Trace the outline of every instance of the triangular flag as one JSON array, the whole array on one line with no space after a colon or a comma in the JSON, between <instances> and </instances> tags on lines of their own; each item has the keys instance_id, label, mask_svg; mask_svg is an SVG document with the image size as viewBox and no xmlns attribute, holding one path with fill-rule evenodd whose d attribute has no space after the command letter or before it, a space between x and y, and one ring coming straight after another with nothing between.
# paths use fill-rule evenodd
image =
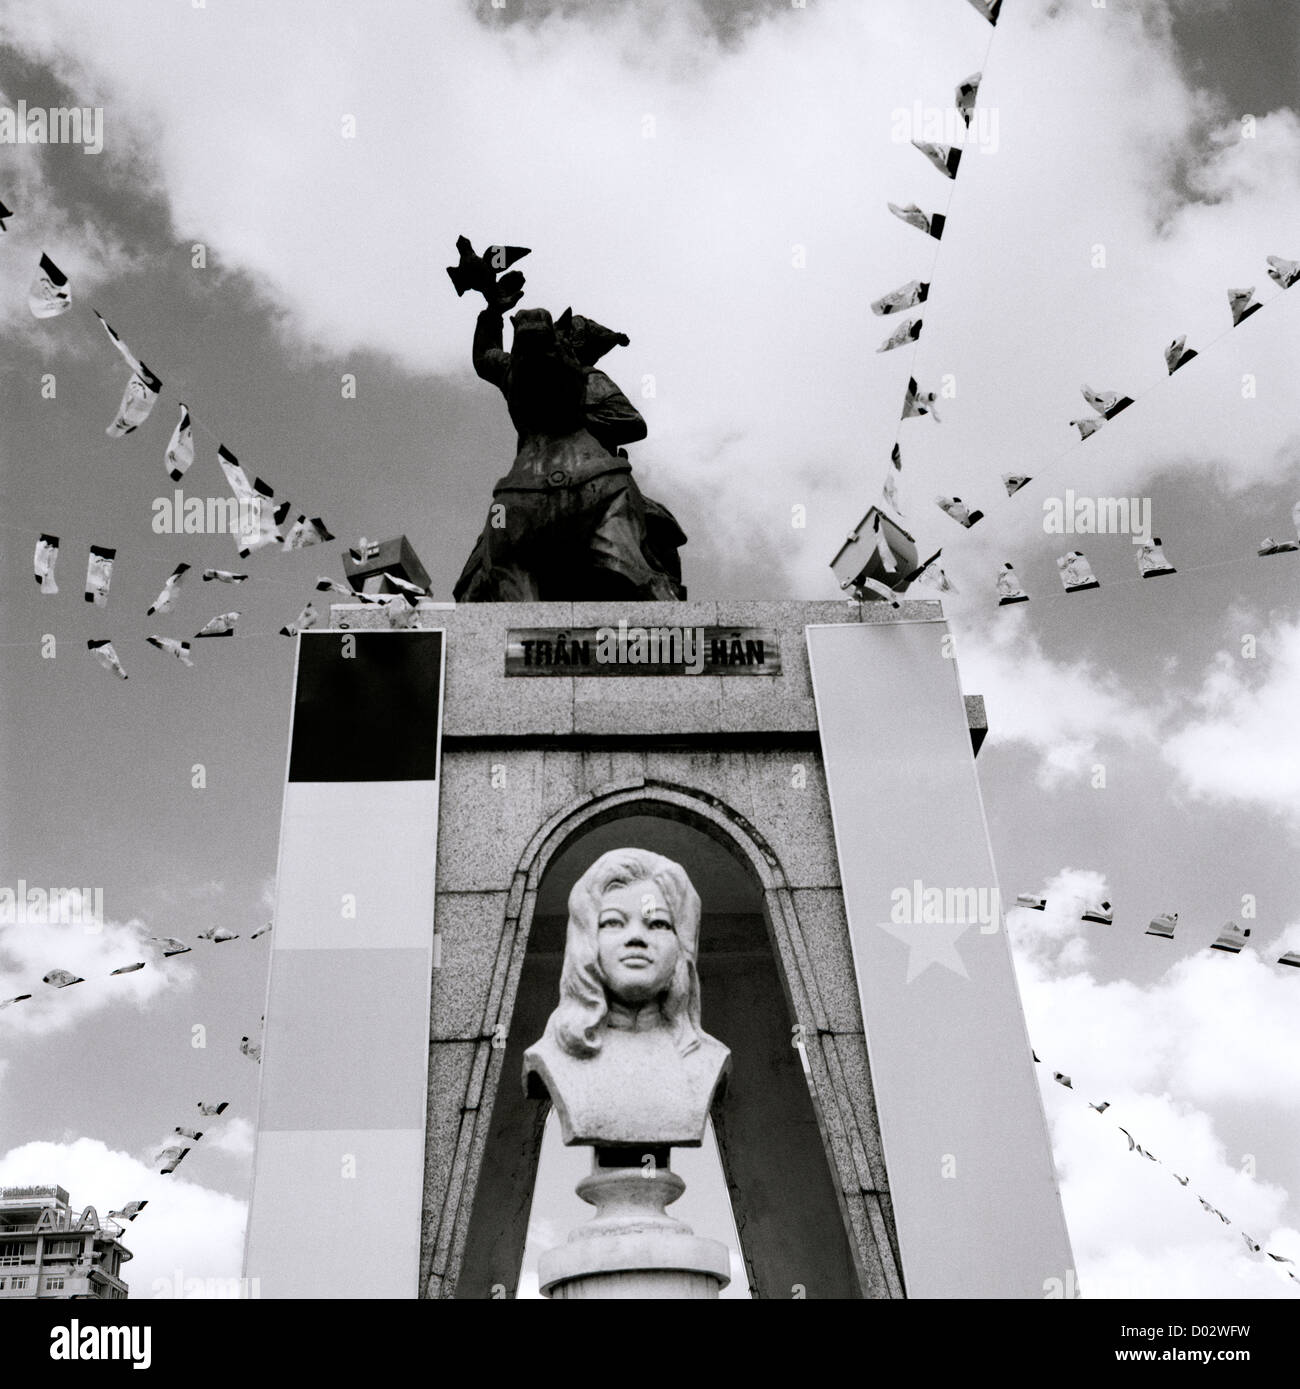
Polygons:
<instances>
[{"instance_id":1,"label":"triangular flag","mask_svg":"<svg viewBox=\"0 0 1300 1389\"><path fill-rule=\"evenodd\" d=\"M152 606L147 611L147 615L152 616L158 613L170 612L183 582L185 574L190 570L190 564L182 563L177 565L166 581L162 590Z\"/></svg>"},{"instance_id":2,"label":"triangular flag","mask_svg":"<svg viewBox=\"0 0 1300 1389\"><path fill-rule=\"evenodd\" d=\"M310 520L304 515L299 515L284 537L282 544L283 550L293 550L331 541L335 538L327 529L319 516Z\"/></svg>"},{"instance_id":3,"label":"triangular flag","mask_svg":"<svg viewBox=\"0 0 1300 1389\"><path fill-rule=\"evenodd\" d=\"M1227 293L1234 327L1239 324L1263 306L1254 300L1255 291L1253 286L1242 289L1229 289Z\"/></svg>"},{"instance_id":4,"label":"triangular flag","mask_svg":"<svg viewBox=\"0 0 1300 1389\"><path fill-rule=\"evenodd\" d=\"M1003 474L1002 479L1008 496L1012 495L1033 479L1030 475Z\"/></svg>"},{"instance_id":5,"label":"triangular flag","mask_svg":"<svg viewBox=\"0 0 1300 1389\"><path fill-rule=\"evenodd\" d=\"M940 172L950 179L955 179L961 156L961 148L913 140L910 143L921 152Z\"/></svg>"},{"instance_id":6,"label":"triangular flag","mask_svg":"<svg viewBox=\"0 0 1300 1389\"><path fill-rule=\"evenodd\" d=\"M1066 593L1101 587L1083 553L1076 550L1058 558L1056 562L1064 589Z\"/></svg>"},{"instance_id":7,"label":"triangular flag","mask_svg":"<svg viewBox=\"0 0 1300 1389\"><path fill-rule=\"evenodd\" d=\"M164 958L190 952L191 948L176 938L170 937L149 937L148 942L161 948Z\"/></svg>"},{"instance_id":8,"label":"triangular flag","mask_svg":"<svg viewBox=\"0 0 1300 1389\"><path fill-rule=\"evenodd\" d=\"M201 630L195 634L195 639L203 638L231 636L240 615L238 611L226 613L221 614L209 620Z\"/></svg>"},{"instance_id":9,"label":"triangular flag","mask_svg":"<svg viewBox=\"0 0 1300 1389\"><path fill-rule=\"evenodd\" d=\"M1003 568L997 575L996 583L999 606L1028 601L1029 597L1019 585L1013 566L1010 562L1005 562Z\"/></svg>"},{"instance_id":10,"label":"triangular flag","mask_svg":"<svg viewBox=\"0 0 1300 1389\"><path fill-rule=\"evenodd\" d=\"M1178 912L1162 913L1152 919L1147 928L1145 934L1167 939L1173 939L1178 918Z\"/></svg>"},{"instance_id":11,"label":"triangular flag","mask_svg":"<svg viewBox=\"0 0 1300 1389\"><path fill-rule=\"evenodd\" d=\"M901 516L905 514L899 502L897 492L897 473L891 469L886 474L882 486L882 499L897 515Z\"/></svg>"},{"instance_id":12,"label":"triangular flag","mask_svg":"<svg viewBox=\"0 0 1300 1389\"><path fill-rule=\"evenodd\" d=\"M194 461L195 451L192 422L189 410L184 403L180 403L180 415L166 450L165 459L171 480L179 481Z\"/></svg>"},{"instance_id":13,"label":"triangular flag","mask_svg":"<svg viewBox=\"0 0 1300 1389\"><path fill-rule=\"evenodd\" d=\"M42 982L56 988L64 988L84 981L83 978L61 968L55 968L43 976Z\"/></svg>"},{"instance_id":14,"label":"triangular flag","mask_svg":"<svg viewBox=\"0 0 1300 1389\"><path fill-rule=\"evenodd\" d=\"M188 667L193 667L194 663L190 658L191 644L187 642L154 635L150 635L146 639L149 644L162 651L175 657Z\"/></svg>"},{"instance_id":15,"label":"triangular flag","mask_svg":"<svg viewBox=\"0 0 1300 1389\"><path fill-rule=\"evenodd\" d=\"M241 560L251 553L281 540L279 527L287 515L291 504L288 500L272 508L275 491L259 477L254 484L255 498L247 504L251 512L248 518L243 517L244 506L241 506L241 529L238 534L238 553Z\"/></svg>"},{"instance_id":16,"label":"triangular flag","mask_svg":"<svg viewBox=\"0 0 1300 1389\"><path fill-rule=\"evenodd\" d=\"M1162 551L1160 537L1155 537L1151 543L1141 545L1137 559L1140 578L1144 579L1173 574L1177 572Z\"/></svg>"},{"instance_id":17,"label":"triangular flag","mask_svg":"<svg viewBox=\"0 0 1300 1389\"><path fill-rule=\"evenodd\" d=\"M160 1169L161 1174L171 1174L190 1150L189 1147L183 1147L179 1145L172 1145L162 1151L157 1157L165 1163Z\"/></svg>"},{"instance_id":18,"label":"triangular flag","mask_svg":"<svg viewBox=\"0 0 1300 1389\"><path fill-rule=\"evenodd\" d=\"M244 501L254 501L258 499L258 495L243 469L234 455L222 445L218 446L218 462L232 490L237 498Z\"/></svg>"},{"instance_id":19,"label":"triangular flag","mask_svg":"<svg viewBox=\"0 0 1300 1389\"><path fill-rule=\"evenodd\" d=\"M88 649L105 668L115 673L120 678L126 681L128 677L110 640L88 640L87 645Z\"/></svg>"},{"instance_id":20,"label":"triangular flag","mask_svg":"<svg viewBox=\"0 0 1300 1389\"><path fill-rule=\"evenodd\" d=\"M71 294L67 277L46 254L41 254L38 273L29 290L28 301L31 313L38 319L52 318L66 312L71 306Z\"/></svg>"},{"instance_id":21,"label":"triangular flag","mask_svg":"<svg viewBox=\"0 0 1300 1389\"><path fill-rule=\"evenodd\" d=\"M1290 287L1300 279L1300 261L1288 260L1270 255L1266 257L1268 266L1268 276L1284 290Z\"/></svg>"},{"instance_id":22,"label":"triangular flag","mask_svg":"<svg viewBox=\"0 0 1300 1389\"><path fill-rule=\"evenodd\" d=\"M933 589L939 592L957 592L955 585L953 585L937 562L941 554L940 549L902 581L904 589L916 586Z\"/></svg>"},{"instance_id":23,"label":"triangular flag","mask_svg":"<svg viewBox=\"0 0 1300 1389\"><path fill-rule=\"evenodd\" d=\"M969 128L974 112L979 86L982 79L982 73L976 72L959 84L955 93L955 104L965 126Z\"/></svg>"},{"instance_id":24,"label":"triangular flag","mask_svg":"<svg viewBox=\"0 0 1300 1389\"><path fill-rule=\"evenodd\" d=\"M323 577L319 577L315 586L317 591L326 592L335 592L348 597L355 601L368 605L382 605L386 600L386 595L371 594L356 590L345 584Z\"/></svg>"},{"instance_id":25,"label":"triangular flag","mask_svg":"<svg viewBox=\"0 0 1300 1389\"><path fill-rule=\"evenodd\" d=\"M141 371L142 363L130 350L122 339L97 310L93 310L94 314L100 321L112 343L124 360L133 371Z\"/></svg>"},{"instance_id":26,"label":"triangular flag","mask_svg":"<svg viewBox=\"0 0 1300 1389\"><path fill-rule=\"evenodd\" d=\"M54 573L58 555L59 541L58 536L42 533L35 548L34 561L35 578L43 594L53 595L59 592Z\"/></svg>"},{"instance_id":27,"label":"triangular flag","mask_svg":"<svg viewBox=\"0 0 1300 1389\"><path fill-rule=\"evenodd\" d=\"M856 581L855 586L860 592L860 598L863 591L868 591L887 601L896 609L901 607L901 600L896 592L877 580L862 574Z\"/></svg>"},{"instance_id":28,"label":"triangular flag","mask_svg":"<svg viewBox=\"0 0 1300 1389\"><path fill-rule=\"evenodd\" d=\"M892 350L907 343L918 339L922 329L922 320L912 320L908 319L889 335L877 349L877 354Z\"/></svg>"},{"instance_id":29,"label":"triangular flag","mask_svg":"<svg viewBox=\"0 0 1300 1389\"><path fill-rule=\"evenodd\" d=\"M968 0L991 25L996 25L1000 12L1002 0Z\"/></svg>"},{"instance_id":30,"label":"triangular flag","mask_svg":"<svg viewBox=\"0 0 1300 1389\"><path fill-rule=\"evenodd\" d=\"M316 626L319 620L319 615L313 604L309 601L292 623L288 624L280 629L280 634L292 637L303 631Z\"/></svg>"},{"instance_id":31,"label":"triangular flag","mask_svg":"<svg viewBox=\"0 0 1300 1389\"><path fill-rule=\"evenodd\" d=\"M932 391L924 393L920 392L915 379L910 377L900 418L904 419L914 416L931 415L937 423L940 418L935 407L936 393Z\"/></svg>"},{"instance_id":32,"label":"triangular flag","mask_svg":"<svg viewBox=\"0 0 1300 1389\"><path fill-rule=\"evenodd\" d=\"M142 365L140 370L132 373L126 384L117 414L105 432L111 437L122 437L132 432L148 418L161 392L162 380Z\"/></svg>"},{"instance_id":33,"label":"triangular flag","mask_svg":"<svg viewBox=\"0 0 1300 1389\"><path fill-rule=\"evenodd\" d=\"M1242 929L1233 921L1228 921L1210 948L1222 951L1226 953L1238 954L1242 949L1246 939L1251 933L1249 928Z\"/></svg>"},{"instance_id":34,"label":"triangular flag","mask_svg":"<svg viewBox=\"0 0 1300 1389\"><path fill-rule=\"evenodd\" d=\"M945 215L937 213L928 215L913 203L902 207L891 202L886 205L893 214L909 225L931 236L936 240L941 238L945 222Z\"/></svg>"},{"instance_id":35,"label":"triangular flag","mask_svg":"<svg viewBox=\"0 0 1300 1389\"><path fill-rule=\"evenodd\" d=\"M956 522L968 529L984 517L982 511L976 510L972 511L960 498L940 496L935 498L937 506Z\"/></svg>"},{"instance_id":36,"label":"triangular flag","mask_svg":"<svg viewBox=\"0 0 1300 1389\"><path fill-rule=\"evenodd\" d=\"M872 312L878 315L886 315L898 312L924 302L928 297L929 283L914 280L871 303Z\"/></svg>"},{"instance_id":37,"label":"triangular flag","mask_svg":"<svg viewBox=\"0 0 1300 1389\"><path fill-rule=\"evenodd\" d=\"M106 606L111 580L116 548L91 546L89 551L86 582L84 592L85 601L91 602L100 607Z\"/></svg>"},{"instance_id":38,"label":"triangular flag","mask_svg":"<svg viewBox=\"0 0 1300 1389\"><path fill-rule=\"evenodd\" d=\"M237 573L225 570L208 568L204 570L202 574L203 581L217 581L229 584L237 584L245 582L250 575L243 573Z\"/></svg>"},{"instance_id":39,"label":"triangular flag","mask_svg":"<svg viewBox=\"0 0 1300 1389\"><path fill-rule=\"evenodd\" d=\"M1115 392L1096 392L1085 384L1080 390L1089 405L1106 419L1111 419L1116 415L1133 403L1131 398Z\"/></svg>"},{"instance_id":40,"label":"triangular flag","mask_svg":"<svg viewBox=\"0 0 1300 1389\"><path fill-rule=\"evenodd\" d=\"M1165 349L1164 355L1169 375L1171 375L1198 355L1195 350L1185 349L1186 337L1182 336L1173 340Z\"/></svg>"}]
</instances>

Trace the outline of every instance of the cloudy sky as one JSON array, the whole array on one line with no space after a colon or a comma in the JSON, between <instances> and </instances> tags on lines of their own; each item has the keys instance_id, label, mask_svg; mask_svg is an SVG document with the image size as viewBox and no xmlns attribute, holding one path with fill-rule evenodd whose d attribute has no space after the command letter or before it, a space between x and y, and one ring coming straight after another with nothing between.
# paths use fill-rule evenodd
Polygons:
<instances>
[{"instance_id":1,"label":"cloudy sky","mask_svg":"<svg viewBox=\"0 0 1300 1389\"><path fill-rule=\"evenodd\" d=\"M529 246L525 304L585 313L632 338L604 363L650 424L632 459L646 490L672 507L690 538L683 573L692 596L834 598L829 559L878 493L893 442L901 443L903 519L925 554L942 545L963 686L986 697L991 733L977 763L1003 891L1046 894L1050 909L1009 918L1080 1279L1090 1296L1289 1297L1298 1289L1240 1237L1300 1260L1298 972L1273 963L1300 944L1297 556L1255 557L1262 536L1289 537L1300 468L1294 401L1300 298L1266 279L1265 255L1300 258L1300 50L1291 16L1263 0L1007 0L995 30L965 0L766 0L287 3L46 0L0 4L0 105L102 107L103 149L0 145L0 199L15 212L0 243L2 722L7 767L0 882L102 892L103 928L0 926L0 996L37 995L0 1013L0 1181L60 1181L78 1203L155 1202L130 1230L132 1292L147 1296L157 1280L238 1275L257 1079L237 1042L260 1027L269 939L247 940L270 916L293 648L278 634L323 572L342 577L337 548L236 559L232 537L154 534L152 502L173 492L161 458L181 399L200 430L186 495L224 495L217 442L346 541L406 532L447 600L514 442L501 401L468 364L475 304L456 298L444 273L457 235ZM1076 495L1146 499L1177 577L1139 581L1130 537L1045 534L1044 502ZM954 184L907 144L916 114L944 117L956 83L981 68L980 119ZM97 307L165 383L154 418L126 440L105 437L126 375L90 311ZM875 354L892 326L869 302L915 277L932 282L916 349ZM231 1105L174 1177L157 1176L151 1156L201 1098ZM180 561L252 573L240 589L192 582L169 619L143 614ZM73 310L38 323L26 295L43 250L72 278ZM211 615L242 612L233 640L196 643L193 671L147 646L147 633L189 638ZM1134 396L1134 406L1081 445L1082 383ZM118 549L108 608L78 596L90 544ZM151 933L187 938L194 953L111 980ZM41 531L61 537L57 597L32 584L32 549ZM942 422L897 419L908 373L941 395ZM1064 595L1054 558L1078 546L1103 587ZM887 200L949 214L941 243L889 216ZM1265 308L1230 333L1226 289L1254 285ZM1013 560L1031 603L998 610L992 578ZM982 507L986 519L965 532L933 505L940 492ZM1239 957L1207 950L1229 917L1253 930ZM110 636L131 678L117 682L84 649ZM1183 333L1201 357L1170 379L1161 350ZM1096 895L1116 904L1113 927L1080 923L1079 904ZM1173 942L1142 934L1158 911L1181 913ZM88 976L66 992L39 983L54 965ZM242 938L217 947L193 938L219 924ZM1130 1155L1119 1123L1162 1161ZM1198 1207L1192 1188L1233 1219L1229 1228ZM1007 499L1002 472L1036 479Z\"/></svg>"}]
</instances>

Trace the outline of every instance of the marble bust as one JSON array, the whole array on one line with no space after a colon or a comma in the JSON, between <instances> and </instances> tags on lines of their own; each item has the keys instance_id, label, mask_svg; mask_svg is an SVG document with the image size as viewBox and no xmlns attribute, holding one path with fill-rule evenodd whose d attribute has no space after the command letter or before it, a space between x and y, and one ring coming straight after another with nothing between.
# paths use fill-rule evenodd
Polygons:
<instances>
[{"instance_id":1,"label":"marble bust","mask_svg":"<svg viewBox=\"0 0 1300 1389\"><path fill-rule=\"evenodd\" d=\"M580 878L571 892L560 998L541 1039L524 1053L524 1083L531 1096L549 1095L558 1114L564 1144L605 1147L698 1146L702 1142L708 1111L729 1069L730 1051L700 1028L700 995L697 968L700 899L681 865L644 849L626 848L603 853Z\"/></svg>"}]
</instances>

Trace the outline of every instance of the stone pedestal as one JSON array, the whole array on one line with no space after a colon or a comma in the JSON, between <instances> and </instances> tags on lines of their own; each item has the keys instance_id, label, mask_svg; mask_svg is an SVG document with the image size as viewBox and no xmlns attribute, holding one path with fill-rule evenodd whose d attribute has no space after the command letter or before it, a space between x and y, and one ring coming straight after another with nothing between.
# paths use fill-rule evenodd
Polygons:
<instances>
[{"instance_id":1,"label":"stone pedestal","mask_svg":"<svg viewBox=\"0 0 1300 1389\"><path fill-rule=\"evenodd\" d=\"M592 1173L576 1185L577 1195L598 1209L593 1219L573 1232L566 1244L544 1254L539 1262L539 1279L542 1295L555 1299L678 1299L717 1298L720 1289L729 1283L730 1260L726 1247L718 1241L695 1236L690 1227L666 1213L665 1207L678 1199L686 1187L681 1178L666 1167L604 1167L596 1157Z\"/></svg>"},{"instance_id":2,"label":"stone pedestal","mask_svg":"<svg viewBox=\"0 0 1300 1389\"><path fill-rule=\"evenodd\" d=\"M972 755L984 734L982 702L961 692L939 603L767 602L437 604L424 599L403 618L424 631L382 632L383 646L342 640L390 627L394 614L374 606L334 605L330 631L301 637L293 736L305 754L288 779L247 1268L267 1296L511 1297L518 1285L543 1128L541 1111L520 1086L524 1052L544 1030L560 982L568 889L596 852L633 842L684 865L709 908L700 960L705 1028L731 1048L736 1081L712 1118L749 1284L758 1298L1037 1297L1074 1277L1050 1151L1000 915ZM652 1229L570 1241L543 1266L551 1296L601 1295L647 1276L681 1289L726 1279L726 1261L582 1257L642 1236L681 1252L694 1242L662 1213L669 1191L650 1212ZM704 669L582 668L523 641L572 652L575 630L624 627L709 637ZM444 698L405 658L440 630L446 634ZM325 681L302 664L314 641L339 658ZM322 1222L347 1235L324 1250L294 1233ZM639 1167L612 1181L645 1217ZM938 887L945 903L943 924L925 906ZM348 764L322 772L317 754Z\"/></svg>"}]
</instances>

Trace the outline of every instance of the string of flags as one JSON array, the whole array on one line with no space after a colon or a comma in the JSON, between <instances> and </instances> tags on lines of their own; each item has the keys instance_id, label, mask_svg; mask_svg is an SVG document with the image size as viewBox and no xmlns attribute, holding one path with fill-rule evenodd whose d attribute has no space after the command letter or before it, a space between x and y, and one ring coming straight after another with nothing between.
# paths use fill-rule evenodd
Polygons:
<instances>
[{"instance_id":1,"label":"string of flags","mask_svg":"<svg viewBox=\"0 0 1300 1389\"><path fill-rule=\"evenodd\" d=\"M887 563L873 575L858 575L841 583L841 587L868 590L898 607L898 596L915 586L943 593L957 591L938 562L942 551L937 551L924 564L901 571L897 564ZM902 313L928 303L938 252L936 246L929 279L914 279L872 301L871 311L880 317ZM889 213L938 243L943 237L951 208L951 195L947 212L927 211L916 203L887 202ZM962 160L962 147L913 138L910 143L940 175L955 184ZM980 69L955 85L953 105L964 129L969 131L975 118L979 92L992 43L991 37ZM925 416L941 424L937 392L923 388L910 372L898 421ZM903 516L897 492L902 466L900 443L897 432L881 488L882 501L896 515ZM914 352L923 328L923 317L908 317L889 333L876 351L883 354L912 343ZM974 524L983 513L967 508L959 498L939 498L937 503L965 528ZM969 0L992 27L997 25L1002 0Z\"/></svg>"},{"instance_id":2,"label":"string of flags","mask_svg":"<svg viewBox=\"0 0 1300 1389\"><path fill-rule=\"evenodd\" d=\"M395 592L375 594L358 591L341 582L323 577L317 579L316 590L338 593L365 604L392 608L391 625L405 627L413 624L415 608L420 597L428 597L427 589L393 574L385 577ZM117 553L114 547L93 545L89 548L84 598L98 607L107 607ZM59 536L42 532L36 543L33 562L35 580L42 594L55 595L59 592L55 574L60 548ZM172 613L192 566L184 562L175 566L147 611L148 617ZM285 548L299 548L333 539L319 518L299 517L283 542ZM91 639L86 645L102 666L124 680L128 677L112 641L107 639ZM234 635L240 614L237 610L216 615L193 635L194 639ZM150 645L192 667L190 642L151 633L145 639ZM320 614L309 600L294 620L280 629L280 635L293 636L318 624ZM237 585L248 581L249 574L208 567L201 572L202 581ZM227 453L222 466L237 469L237 460ZM265 487L258 478L245 495L258 495L257 487ZM261 547L260 536L252 548Z\"/></svg>"},{"instance_id":3,"label":"string of flags","mask_svg":"<svg viewBox=\"0 0 1300 1389\"><path fill-rule=\"evenodd\" d=\"M859 576L841 582L841 587L872 591L883 597L904 593L913 582L943 592L957 592L937 562L938 552L921 572L869 582ZM1081 443L1134 403L1132 397L1115 390L1096 390L1085 383L1081 392L1094 414L1071 420ZM916 308L928 301L934 269L929 280L915 279L873 301L870 308L881 317ZM1071 551L1056 561L1065 593L1101 587L1082 551ZM914 139L910 142L940 174L954 183L961 164L961 146ZM947 213L928 213L915 203L903 205L889 202L890 213L938 242L946 229ZM925 415L941 423L936 407L937 393L923 389L911 373L905 391L900 421ZM982 70L961 81L954 90L954 109L967 130L976 115L979 89L984 76ZM901 517L897 486L902 467L899 441L896 436L881 489L881 502ZM1227 290L1232 327L1236 327L1263 307L1252 286ZM1029 601L1030 596L1017 580L1009 561L995 579L999 606ZM1300 263L1270 254L1266 259L1268 277L1283 291L1300 281ZM885 353L919 339L923 319L909 317L886 337L876 352ZM1177 572L1160 553L1158 538L1139 556L1139 572L1144 579ZM956 498L938 497L935 504L967 530L985 514ZM1174 339L1164 351L1167 378L1198 356L1182 336ZM968 0L992 26L997 26L1002 0ZM1002 478L1008 499L1033 480L1032 476L1008 472ZM1266 538L1257 551L1262 556L1300 548L1300 544Z\"/></svg>"},{"instance_id":4,"label":"string of flags","mask_svg":"<svg viewBox=\"0 0 1300 1389\"><path fill-rule=\"evenodd\" d=\"M1117 1124L1116 1128L1123 1134L1127 1142L1127 1151L1163 1167L1168 1166L1147 1148L1143 1146L1127 1128ZM1241 1234L1248 1251L1252 1253L1263 1253L1275 1264L1295 1265L1295 1260L1281 1254L1263 1249L1259 1242L1243 1230ZM1225 1227L1233 1224L1232 1220L1197 1192L1192 1193L1204 1211L1215 1216ZM1076 1093L1071 1076L1061 1071L1052 1071L1052 1078L1059 1085ZM1111 1106L1109 1100L1099 1103L1088 1102L1088 1107L1101 1117ZM1170 1174L1179 1185L1185 1188L1190 1188L1190 1177L1181 1175L1169 1168ZM1286 1269L1287 1275L1292 1281L1300 1283L1300 1279L1292 1269ZM1041 1059L1032 1051L1033 1062L1041 1064Z\"/></svg>"},{"instance_id":5,"label":"string of flags","mask_svg":"<svg viewBox=\"0 0 1300 1389\"><path fill-rule=\"evenodd\" d=\"M174 936L146 937L146 943L157 948L164 959L189 952L192 948ZM54 967L44 975L41 982L55 989L61 989L85 982L85 978L61 967ZM241 938L239 934L222 927L213 927L196 938L218 944ZM134 961L109 970L107 977L122 976L147 968L147 961ZM30 992L0 1000L0 1009L30 1000L33 996ZM250 934L249 939L255 940L272 930L274 923L268 923Z\"/></svg>"},{"instance_id":6,"label":"string of flags","mask_svg":"<svg viewBox=\"0 0 1300 1389\"><path fill-rule=\"evenodd\" d=\"M111 437L122 437L132 432L147 419L161 392L163 382L136 357L98 311L93 310L113 344L132 370L125 387L117 414L105 432Z\"/></svg>"},{"instance_id":7,"label":"string of flags","mask_svg":"<svg viewBox=\"0 0 1300 1389\"><path fill-rule=\"evenodd\" d=\"M1222 928L1208 948L1234 955L1241 953L1251 933L1250 927L1244 928L1230 919ZM1173 939L1179 919L1179 912L1160 912L1152 918L1144 933L1161 939ZM1094 903L1086 903L1081 910L1080 919L1087 922L1108 925L1113 924L1114 912L1111 903L1105 900ZM1048 898L1031 893L1022 893L1016 897L1015 906L1031 910L1045 911ZM1276 964L1300 968L1300 952L1289 951L1278 957Z\"/></svg>"},{"instance_id":8,"label":"string of flags","mask_svg":"<svg viewBox=\"0 0 1300 1389\"><path fill-rule=\"evenodd\" d=\"M204 1137L204 1131L198 1130L185 1126L176 1126L173 1131L178 1138L186 1141L179 1143L170 1143L158 1153L155 1160L163 1163L160 1172L165 1175L173 1173L191 1149L189 1145L199 1142ZM227 1100L212 1105L199 1100L197 1106L201 1114L206 1117L216 1117L221 1115L229 1105ZM131 1203L137 1205L137 1211L143 1207L141 1203Z\"/></svg>"},{"instance_id":9,"label":"string of flags","mask_svg":"<svg viewBox=\"0 0 1300 1389\"><path fill-rule=\"evenodd\" d=\"M232 450L219 442L216 457L235 500L239 521L235 537L240 559L274 544L288 552L335 540L322 518L293 510L290 500L276 500L274 488L260 477L250 480ZM163 389L162 379L142 361L98 309L94 313L112 345L131 370L117 412L106 431L114 439L132 433L146 422ZM70 310L74 298L68 276L44 251L28 295L29 309L37 319L53 318ZM187 403L178 401L179 415L164 452L164 465L171 480L178 483L195 463L195 420ZM107 608L117 551L113 546L91 545L83 597L95 607ZM60 543L57 535L42 531L36 543L33 572L42 595L54 596L60 592L55 575ZM147 616L171 613L190 565L176 565ZM88 641L88 650L105 669L124 681L129 677L112 639ZM144 639L156 649L192 667L190 642L152 633ZM238 612L227 612L209 619L191 639L234 635ZM311 604L280 632L291 636L320 620ZM204 569L203 580L236 584L250 576L219 569ZM0 232L11 212L0 203ZM389 601L391 593L376 601Z\"/></svg>"},{"instance_id":10,"label":"string of flags","mask_svg":"<svg viewBox=\"0 0 1300 1389\"><path fill-rule=\"evenodd\" d=\"M1134 404L1133 397L1114 390L1099 390L1085 384L1080 391L1095 414L1070 420L1079 433L1078 443L1084 442L1106 424ZM1056 559L1060 583L1065 594L1097 589L1102 585L1085 553L1074 549ZM1173 575L1179 571L1164 553L1161 538L1153 536L1139 546L1136 558L1139 577L1145 579ZM873 312L889 315L928 296L929 284L914 281L872 303ZM998 607L1027 601L1031 596L1017 579L1013 565L1009 560L995 576L994 585ZM939 422L934 392L922 392L914 376L907 383L901 419L927 414ZM1291 523L1297 539L1264 537L1255 552L1259 558L1300 551L1300 501L1292 509ZM936 506L966 530L982 519L985 513L956 497L935 497ZM1228 291L1233 328L1266 306L1257 300L1254 287ZM1300 281L1300 262L1268 255L1268 275L1283 292ZM898 503L898 476L901 471L901 453L896 441L881 492L883 503L902 516ZM1168 377L1200 354L1187 348L1185 336L1172 340L1164 353ZM1031 474L1003 473L1002 480L1008 499L1034 480ZM904 584L888 584L895 593L905 592ZM1058 463L1065 453L1047 465Z\"/></svg>"}]
</instances>

